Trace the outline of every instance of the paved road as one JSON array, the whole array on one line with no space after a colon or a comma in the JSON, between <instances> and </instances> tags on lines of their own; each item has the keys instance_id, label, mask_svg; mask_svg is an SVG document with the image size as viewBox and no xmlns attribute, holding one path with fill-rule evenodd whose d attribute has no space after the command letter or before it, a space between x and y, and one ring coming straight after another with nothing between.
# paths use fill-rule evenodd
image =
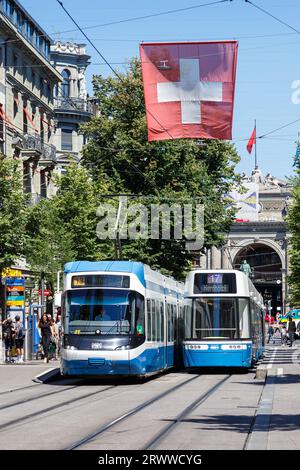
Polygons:
<instances>
[{"instance_id":1,"label":"paved road","mask_svg":"<svg viewBox=\"0 0 300 470\"><path fill-rule=\"evenodd\" d=\"M30 379L42 370L47 371L48 365L26 365L0 366L0 449L91 449L95 450L124 449L188 449L192 450L211 449L300 449L300 396L299 391L300 349L276 345L267 346L265 357L259 367L268 370L267 382L255 378L255 370L245 373L234 370L200 371L196 373L180 372L167 373L143 382L131 379L120 380L112 379L89 381L78 379L62 379L44 384L34 384Z\"/></svg>"}]
</instances>

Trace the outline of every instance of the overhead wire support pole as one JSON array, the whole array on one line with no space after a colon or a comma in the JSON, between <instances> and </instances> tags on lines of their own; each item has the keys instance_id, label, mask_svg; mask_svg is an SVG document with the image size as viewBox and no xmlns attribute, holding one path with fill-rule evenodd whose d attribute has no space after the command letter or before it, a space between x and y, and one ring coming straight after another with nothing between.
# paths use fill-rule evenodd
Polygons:
<instances>
[{"instance_id":1,"label":"overhead wire support pole","mask_svg":"<svg viewBox=\"0 0 300 470\"><path fill-rule=\"evenodd\" d=\"M255 130L255 169L258 169L257 154L257 137L256 122L256 118L254 122L255 126L254 124Z\"/></svg>"}]
</instances>

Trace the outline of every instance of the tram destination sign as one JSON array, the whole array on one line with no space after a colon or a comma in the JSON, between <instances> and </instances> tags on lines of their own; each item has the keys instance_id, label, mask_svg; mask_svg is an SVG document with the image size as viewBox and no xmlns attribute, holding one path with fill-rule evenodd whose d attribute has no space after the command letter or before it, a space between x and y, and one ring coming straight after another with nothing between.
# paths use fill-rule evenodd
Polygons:
<instances>
[{"instance_id":1,"label":"tram destination sign","mask_svg":"<svg viewBox=\"0 0 300 470\"><path fill-rule=\"evenodd\" d=\"M100 287L128 288L130 287L130 277L122 275L94 274L96 275L78 275L72 276L72 288Z\"/></svg>"},{"instance_id":2,"label":"tram destination sign","mask_svg":"<svg viewBox=\"0 0 300 470\"><path fill-rule=\"evenodd\" d=\"M204 294L214 294L219 293L232 294L237 292L236 287L236 275L233 273L195 273L194 282L194 293L197 294L201 293Z\"/></svg>"}]
</instances>

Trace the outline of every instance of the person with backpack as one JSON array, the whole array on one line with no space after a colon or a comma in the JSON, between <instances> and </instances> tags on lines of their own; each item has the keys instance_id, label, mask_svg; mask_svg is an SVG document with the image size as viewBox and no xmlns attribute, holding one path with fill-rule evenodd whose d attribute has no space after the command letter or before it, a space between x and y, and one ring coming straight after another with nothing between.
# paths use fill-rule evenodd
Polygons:
<instances>
[{"instance_id":1,"label":"person with backpack","mask_svg":"<svg viewBox=\"0 0 300 470\"><path fill-rule=\"evenodd\" d=\"M5 362L13 362L12 357L12 350L14 334L14 330L13 323L11 318L6 318L8 319L4 320L2 325L3 331L3 337L5 345Z\"/></svg>"},{"instance_id":2,"label":"person with backpack","mask_svg":"<svg viewBox=\"0 0 300 470\"><path fill-rule=\"evenodd\" d=\"M25 332L24 327L20 319L21 318L18 314L15 318L15 328L14 326L15 334L15 343L17 351L17 358L16 362L19 363L23 363L24 361L23 357Z\"/></svg>"}]
</instances>

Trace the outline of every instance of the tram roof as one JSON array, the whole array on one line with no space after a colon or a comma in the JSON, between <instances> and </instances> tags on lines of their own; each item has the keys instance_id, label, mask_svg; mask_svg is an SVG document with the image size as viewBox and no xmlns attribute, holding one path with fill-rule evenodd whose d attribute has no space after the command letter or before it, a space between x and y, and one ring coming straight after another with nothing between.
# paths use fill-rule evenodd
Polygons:
<instances>
[{"instance_id":1,"label":"tram roof","mask_svg":"<svg viewBox=\"0 0 300 470\"><path fill-rule=\"evenodd\" d=\"M145 277L144 264L140 262L128 261L76 261L65 264L64 269L65 274L73 273L86 272L104 271L111 272L126 272L130 273L135 274L143 285L145 286Z\"/></svg>"}]
</instances>

